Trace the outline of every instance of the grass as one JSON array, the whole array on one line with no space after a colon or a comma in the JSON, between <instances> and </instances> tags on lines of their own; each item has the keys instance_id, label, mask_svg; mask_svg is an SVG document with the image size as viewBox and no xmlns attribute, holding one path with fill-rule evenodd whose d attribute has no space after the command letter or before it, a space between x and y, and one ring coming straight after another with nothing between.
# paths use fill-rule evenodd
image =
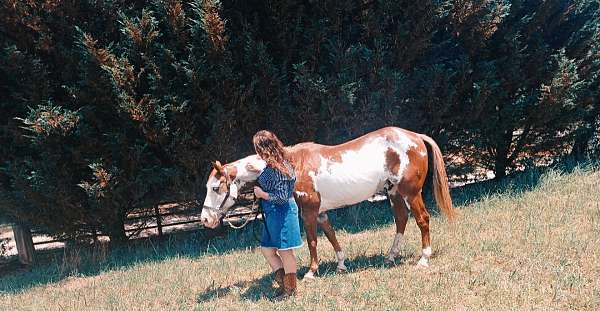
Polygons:
<instances>
[{"instance_id":1,"label":"grass","mask_svg":"<svg viewBox=\"0 0 600 311\"><path fill-rule=\"evenodd\" d=\"M320 267L319 276L314 282L299 282L299 297L275 304L262 297L269 292L272 280L264 260L258 252L252 230L231 232L221 237L208 239L200 232L159 241L151 240L110 251L102 247L92 250L46 255L48 263L26 271L14 272L0 278L1 310L82 310L249 309L253 310L272 309L412 309L429 310L452 309L595 309L600 303L600 171L594 168L579 168L567 173L551 171L542 174L528 173L507 182L474 185L455 190L453 195L461 214L460 220L453 224L440 217L433 217L431 223L434 255L429 269L415 268L421 249L419 231L413 220L409 220L400 258L393 267L383 266L383 258L393 240L394 228L391 213L386 203L366 204L338 211L332 217L341 244L347 254L349 274L335 274L334 252L324 237L319 238ZM298 252L301 273L306 272L309 257L306 247Z\"/></svg>"}]
</instances>

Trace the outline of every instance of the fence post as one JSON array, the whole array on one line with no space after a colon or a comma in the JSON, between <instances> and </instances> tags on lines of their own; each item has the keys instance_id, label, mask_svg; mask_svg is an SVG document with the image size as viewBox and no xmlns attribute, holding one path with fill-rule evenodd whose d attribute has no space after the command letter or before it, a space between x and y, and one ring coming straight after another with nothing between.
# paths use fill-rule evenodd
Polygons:
<instances>
[{"instance_id":1,"label":"fence post","mask_svg":"<svg viewBox=\"0 0 600 311\"><path fill-rule=\"evenodd\" d=\"M163 235L162 225L160 212L158 204L156 205L155 206L155 212L157 224L158 235L161 236Z\"/></svg>"},{"instance_id":2,"label":"fence post","mask_svg":"<svg viewBox=\"0 0 600 311\"><path fill-rule=\"evenodd\" d=\"M28 265L33 263L34 255L35 250L30 229L27 225L21 224L16 224L12 226L13 230L14 238L16 243L19 260L22 264Z\"/></svg>"}]
</instances>

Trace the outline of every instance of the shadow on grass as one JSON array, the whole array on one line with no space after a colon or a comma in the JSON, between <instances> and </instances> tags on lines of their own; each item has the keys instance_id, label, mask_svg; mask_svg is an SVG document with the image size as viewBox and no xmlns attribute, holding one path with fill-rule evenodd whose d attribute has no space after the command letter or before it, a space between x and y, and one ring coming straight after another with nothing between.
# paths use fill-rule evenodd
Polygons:
<instances>
[{"instance_id":1,"label":"shadow on grass","mask_svg":"<svg viewBox=\"0 0 600 311\"><path fill-rule=\"evenodd\" d=\"M32 287L59 282L72 275L83 276L94 276L110 270L127 268L141 263L162 261L166 259L183 257L198 258L208 254L216 254L258 246L257 232L261 231L262 223L256 222L248 225L246 229L239 231L230 229L224 230L201 230L171 234L162 238L154 237L131 241L124 246L111 248L105 245L68 251L63 249L36 253L37 264L29 268L13 264L0 266L0 293L15 293ZM483 199L492 194L525 192L532 189L538 184L543 171L538 168L528 171L512 175L501 181L486 181L455 188L451 191L455 206L462 209L469 204ZM335 210L328 213L336 230L344 230L350 234L382 227L393 224L393 217L387 200L378 202L364 202L351 207ZM350 271L383 264L383 256L359 257L348 260ZM270 276L265 276L243 294L249 299L259 299L270 284ZM431 191L426 190L426 205L433 217L438 217L439 211L431 198ZM323 277L335 272L336 263L323 262L318 270ZM218 289L199 295L202 300L228 293L231 289ZM307 271L305 267L300 269L301 275Z\"/></svg>"},{"instance_id":2,"label":"shadow on grass","mask_svg":"<svg viewBox=\"0 0 600 311\"><path fill-rule=\"evenodd\" d=\"M104 242L88 247L69 249L65 248L36 251L36 264L32 266L24 266L18 263L16 258L12 258L0 267L0 293L16 293L29 288L58 282L70 276L86 277L98 275L108 271L130 267L143 263L163 261L172 258L198 258L203 256L252 247L258 246L255 232L261 229L262 223L249 224L245 230L224 229L216 230L202 230L172 233L162 237L155 236L141 239L130 240L126 245L113 247Z\"/></svg>"},{"instance_id":3,"label":"shadow on grass","mask_svg":"<svg viewBox=\"0 0 600 311\"><path fill-rule=\"evenodd\" d=\"M218 287L212 286L202 293L197 296L197 302L200 303L210 302L211 301L238 291L243 291L240 296L243 300L257 301L263 299L269 299L275 292L273 285L273 278L272 274L266 274L260 278L255 280L238 282L231 285ZM391 267L383 264L384 256L379 254L370 256L358 256L346 261L348 269L347 273L353 273L368 269L385 269ZM321 263L316 277L323 278L327 278L336 275L337 262L330 261ZM300 278L309 271L307 267L301 267L298 272L298 277ZM401 260L399 264L404 264Z\"/></svg>"},{"instance_id":4,"label":"shadow on grass","mask_svg":"<svg viewBox=\"0 0 600 311\"><path fill-rule=\"evenodd\" d=\"M501 180L488 180L457 187L451 189L451 194L455 208L463 208L472 203L483 200L491 195L496 194L510 193L513 194L524 193L535 188L538 184L545 169L534 168L527 171L514 173ZM394 220L390 204L388 200L376 202L363 202L350 207L334 210L327 213L336 230L344 230L349 233L355 233L367 230L375 229L383 226L393 224ZM433 198L431 184L428 184L423 191L426 207L432 217L441 217L440 211ZM431 179L426 182L431 183Z\"/></svg>"}]
</instances>

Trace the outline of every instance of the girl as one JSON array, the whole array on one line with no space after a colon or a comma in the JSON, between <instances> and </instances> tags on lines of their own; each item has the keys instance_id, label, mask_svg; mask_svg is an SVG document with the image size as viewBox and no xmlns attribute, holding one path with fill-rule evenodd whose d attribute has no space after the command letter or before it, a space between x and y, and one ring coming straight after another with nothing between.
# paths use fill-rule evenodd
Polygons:
<instances>
[{"instance_id":1,"label":"girl","mask_svg":"<svg viewBox=\"0 0 600 311\"><path fill-rule=\"evenodd\" d=\"M300 233L298 214L298 207L293 197L293 193L296 179L294 169L282 144L276 135L266 130L262 130L256 133L253 138L253 142L256 153L268 164L258 178L258 185L254 189L255 196L261 199L260 203L265 215L265 227L262 234L261 244L261 251L274 272L276 281L279 286L279 290L275 297L276 300L284 299L296 293L296 278L297 264L294 249L303 245ZM247 169L253 171L258 170L248 163Z\"/></svg>"}]
</instances>

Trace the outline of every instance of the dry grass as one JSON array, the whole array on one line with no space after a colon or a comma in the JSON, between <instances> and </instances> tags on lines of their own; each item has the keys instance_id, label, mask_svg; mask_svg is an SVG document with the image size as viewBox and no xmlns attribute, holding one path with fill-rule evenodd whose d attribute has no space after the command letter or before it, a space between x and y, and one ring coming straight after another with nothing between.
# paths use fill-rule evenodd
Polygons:
<instances>
[{"instance_id":1,"label":"dry grass","mask_svg":"<svg viewBox=\"0 0 600 311\"><path fill-rule=\"evenodd\" d=\"M323 237L318 241L322 263L319 276L315 282L299 282L299 297L280 303L273 303L262 297L262 292L269 292L271 281L266 265L254 246L244 248L252 240L248 234L238 233L206 243L195 243L193 239L171 243L146 249L157 256L146 256L139 252L114 254L100 269L75 272L68 277L41 277L55 273L52 266L3 278L0 282L2 307L8 310L79 310L252 309L418 309L422 310L457 309L595 309L600 303L600 170L576 170L569 174L547 173L531 191L519 193L507 190L499 194L486 195L461 206L461 217L458 223L450 224L443 218L433 217L432 222L433 250L432 266L425 270L414 267L420 255L420 235L414 221L410 220L401 254L405 258L392 267L383 267L383 257L393 239L393 225L389 220L369 230L357 229L352 225L338 232L338 236L347 253L350 272L343 275L334 274L334 256L330 245ZM354 209L346 216L359 222L367 204L360 209ZM302 268L308 265L308 251L304 247L298 254ZM372 205L382 214L390 214L385 206ZM464 193L454 193L455 197L474 197ZM477 189L477 195L494 190Z\"/></svg>"}]
</instances>

